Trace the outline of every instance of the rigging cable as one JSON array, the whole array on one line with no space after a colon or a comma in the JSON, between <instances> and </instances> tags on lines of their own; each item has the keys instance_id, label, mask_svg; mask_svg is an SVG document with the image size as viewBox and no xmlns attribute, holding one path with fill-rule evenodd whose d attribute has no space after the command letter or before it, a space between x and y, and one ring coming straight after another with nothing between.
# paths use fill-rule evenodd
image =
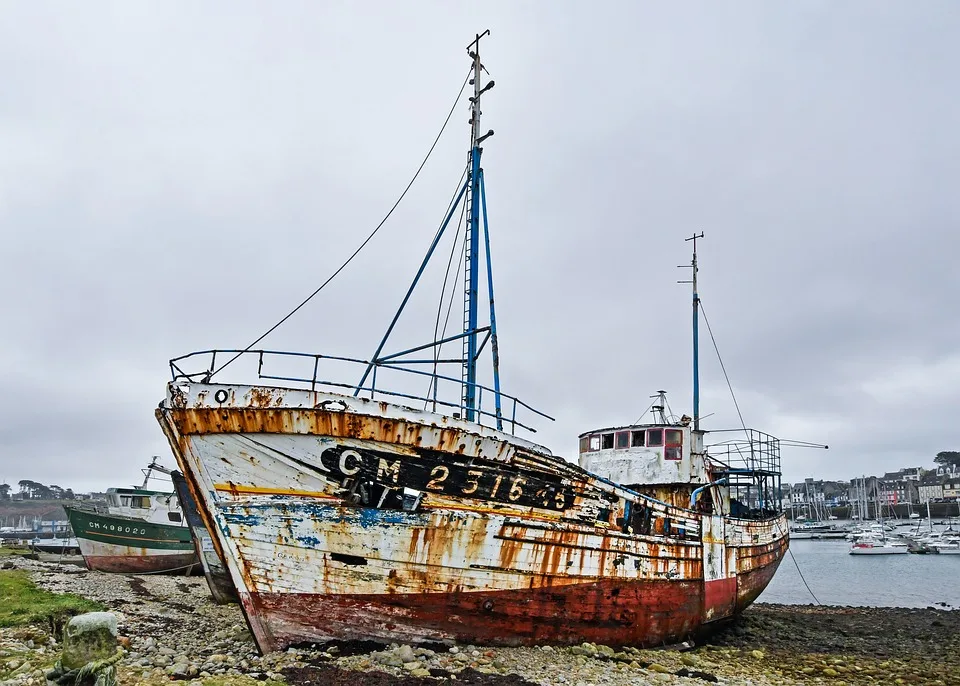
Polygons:
<instances>
[{"instance_id":1,"label":"rigging cable","mask_svg":"<svg viewBox=\"0 0 960 686\"><path fill-rule=\"evenodd\" d=\"M747 431L743 417L731 383L721 356L714 336L704 309L702 299L699 299L699 308L705 322L722 371L740 420L743 431Z\"/></svg>"},{"instance_id":2,"label":"rigging cable","mask_svg":"<svg viewBox=\"0 0 960 686\"><path fill-rule=\"evenodd\" d=\"M747 431L742 414L726 370L710 325L704 310L702 300L700 300L699 305L713 345L722 371L735 406L742 426L744 431ZM822 605L807 582L793 553L792 549L788 547L787 550L797 570L801 580L813 599L817 605ZM786 534L780 529L780 534L786 536ZM780 528L778 521L778 531Z\"/></svg>"},{"instance_id":3,"label":"rigging cable","mask_svg":"<svg viewBox=\"0 0 960 686\"><path fill-rule=\"evenodd\" d=\"M464 80L456 98L429 150L412 177L396 201L380 222L361 244L333 274L297 306L264 333L210 374L207 379L211 378L259 343L284 323L310 301L344 269L374 237L388 220L404 198L416 180L428 161L446 128L462 96L472 71L472 67Z\"/></svg>"},{"instance_id":4,"label":"rigging cable","mask_svg":"<svg viewBox=\"0 0 960 686\"><path fill-rule=\"evenodd\" d=\"M450 300L442 331L439 327L443 310L443 303L453 261L457 246L461 245L460 257L456 273L453 280L454 285L458 279L462 264L466 241L460 244L459 237L463 228L466 209L466 202L462 207L450 253L439 300L434 335L434 354L433 373L426 394L424 405L425 411L430 401L429 397L438 381L438 368L442 344L437 346L437 342L445 338L453 301L456 291L455 285L452 289ZM464 177L467 173L467 168L464 169Z\"/></svg>"},{"instance_id":5,"label":"rigging cable","mask_svg":"<svg viewBox=\"0 0 960 686\"><path fill-rule=\"evenodd\" d=\"M648 406L641 415L637 418L633 424L639 424L643 418L650 410L653 406L657 399L656 396L653 401Z\"/></svg>"}]
</instances>

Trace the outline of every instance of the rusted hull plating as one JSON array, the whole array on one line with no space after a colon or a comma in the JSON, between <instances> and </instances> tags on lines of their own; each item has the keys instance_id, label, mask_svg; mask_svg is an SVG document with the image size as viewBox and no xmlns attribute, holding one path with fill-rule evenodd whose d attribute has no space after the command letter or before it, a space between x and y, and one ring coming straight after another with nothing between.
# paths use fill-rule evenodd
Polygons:
<instances>
[{"instance_id":1,"label":"rusted hull plating","mask_svg":"<svg viewBox=\"0 0 960 686\"><path fill-rule=\"evenodd\" d=\"M756 521L710 518L710 537L701 537L701 515L661 503L600 479L536 446L459 420L345 396L265 388L173 385L158 416L234 583L261 651L277 650L296 642L359 638L393 641L458 641L493 644L576 643L589 640L609 644L656 644L683 639L706 622L727 618L753 601L769 581L787 545L783 518Z\"/></svg>"},{"instance_id":2,"label":"rusted hull plating","mask_svg":"<svg viewBox=\"0 0 960 686\"><path fill-rule=\"evenodd\" d=\"M258 616L268 617L269 633L259 638L273 650L301 641L321 642L330 639L378 639L384 641L453 641L486 645L573 644L590 641L606 644L661 644L692 633L700 626L699 611L700 584L696 581L632 581L607 580L548 589L527 589L462 593L372 594L308 594L254 593L244 598L244 608Z\"/></svg>"}]
</instances>

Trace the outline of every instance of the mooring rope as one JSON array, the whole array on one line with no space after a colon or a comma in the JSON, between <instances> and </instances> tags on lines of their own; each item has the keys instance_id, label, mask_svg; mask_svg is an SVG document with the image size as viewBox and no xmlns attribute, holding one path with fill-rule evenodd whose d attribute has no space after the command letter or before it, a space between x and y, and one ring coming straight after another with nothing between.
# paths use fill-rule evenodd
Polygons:
<instances>
[{"instance_id":1,"label":"mooring rope","mask_svg":"<svg viewBox=\"0 0 960 686\"><path fill-rule=\"evenodd\" d=\"M77 669L67 670L63 667L61 659L57 661L51 671L46 674L46 679L62 686L72 685L76 686L95 678L94 686L115 686L117 682L116 677L116 663L124 656L124 651L118 647L114 655L106 659L90 662Z\"/></svg>"}]
</instances>

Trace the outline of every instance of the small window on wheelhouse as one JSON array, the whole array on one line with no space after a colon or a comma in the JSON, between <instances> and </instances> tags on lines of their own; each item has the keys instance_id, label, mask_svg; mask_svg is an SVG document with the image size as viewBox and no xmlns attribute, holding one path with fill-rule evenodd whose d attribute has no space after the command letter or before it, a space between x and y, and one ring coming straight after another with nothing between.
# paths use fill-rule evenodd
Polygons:
<instances>
[{"instance_id":1,"label":"small window on wheelhouse","mask_svg":"<svg viewBox=\"0 0 960 686\"><path fill-rule=\"evenodd\" d=\"M601 444L599 435L589 436L590 445L589 450L592 451L596 451L600 450L600 444Z\"/></svg>"},{"instance_id":2,"label":"small window on wheelhouse","mask_svg":"<svg viewBox=\"0 0 960 686\"><path fill-rule=\"evenodd\" d=\"M580 444L579 451L582 453L591 451L590 444L590 437L584 437L580 439Z\"/></svg>"},{"instance_id":3,"label":"small window on wheelhouse","mask_svg":"<svg viewBox=\"0 0 960 686\"><path fill-rule=\"evenodd\" d=\"M614 445L614 436L613 432L608 434L602 434L602 449L613 449Z\"/></svg>"},{"instance_id":4,"label":"small window on wheelhouse","mask_svg":"<svg viewBox=\"0 0 960 686\"><path fill-rule=\"evenodd\" d=\"M670 460L678 460L682 459L682 449L683 431L674 429L667 429L665 432L665 449L664 458Z\"/></svg>"},{"instance_id":5,"label":"small window on wheelhouse","mask_svg":"<svg viewBox=\"0 0 960 686\"><path fill-rule=\"evenodd\" d=\"M629 447L629 432L625 431L616 433L616 449L625 449Z\"/></svg>"},{"instance_id":6,"label":"small window on wheelhouse","mask_svg":"<svg viewBox=\"0 0 960 686\"><path fill-rule=\"evenodd\" d=\"M646 445L649 447L658 447L663 445L663 429L649 429L647 432L647 437Z\"/></svg>"},{"instance_id":7,"label":"small window on wheelhouse","mask_svg":"<svg viewBox=\"0 0 960 686\"><path fill-rule=\"evenodd\" d=\"M631 431L631 443L632 447L645 447L645 431L642 430L638 431Z\"/></svg>"}]
</instances>

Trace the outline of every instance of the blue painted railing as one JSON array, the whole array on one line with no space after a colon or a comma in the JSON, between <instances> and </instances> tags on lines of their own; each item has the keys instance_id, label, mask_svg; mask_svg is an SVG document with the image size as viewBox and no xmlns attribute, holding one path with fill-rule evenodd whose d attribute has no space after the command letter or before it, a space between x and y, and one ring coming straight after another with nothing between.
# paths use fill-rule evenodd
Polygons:
<instances>
[{"instance_id":1,"label":"blue painted railing","mask_svg":"<svg viewBox=\"0 0 960 686\"><path fill-rule=\"evenodd\" d=\"M353 395L366 394L372 399L378 395L421 402L426 410L438 411L441 407L454 416L465 417L465 408L459 392L463 384L463 379L405 366L412 364L442 364L453 361L459 364L460 360L436 360L432 359L395 361L388 359L374 361L338 356L287 351L210 349L191 353L169 360L173 382L180 380L209 383L218 371L217 357L230 356L230 361L253 357L257 358L257 378L261 380L285 382L308 386L310 390L333 389L349 390ZM515 433L518 427L533 432L537 430L518 419L518 410L552 421L554 418L499 390L475 383L477 401L475 421L483 426L485 417L494 428L501 417L505 429L509 424L509 433ZM377 386L377 377L380 370L432 379L428 394L408 393ZM368 385L359 386L354 383L346 383L322 377L320 371L322 361L372 368L373 372L367 377ZM291 358L312 361L310 376L293 376L265 373L263 366L274 358ZM458 389L456 402L445 400L436 392L440 382L447 382ZM511 409L510 417L504 417L500 405L490 410L484 408L485 394L490 405L499 397L500 404L505 405ZM207 362L197 371L196 363L205 358Z\"/></svg>"}]
</instances>

